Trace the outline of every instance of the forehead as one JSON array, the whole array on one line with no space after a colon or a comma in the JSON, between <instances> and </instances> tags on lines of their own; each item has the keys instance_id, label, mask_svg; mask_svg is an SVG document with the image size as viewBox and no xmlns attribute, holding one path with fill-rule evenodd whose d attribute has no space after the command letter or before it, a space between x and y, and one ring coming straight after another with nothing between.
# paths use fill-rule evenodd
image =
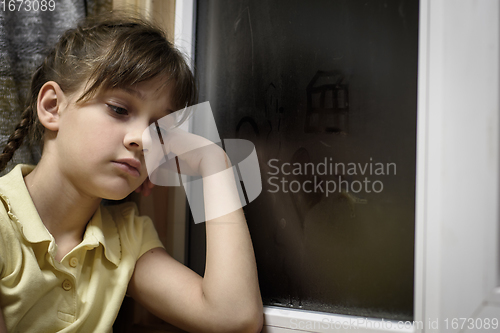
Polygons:
<instances>
[{"instance_id":1,"label":"forehead","mask_svg":"<svg viewBox=\"0 0 500 333\"><path fill-rule=\"evenodd\" d=\"M119 89L132 96L144 105L149 104L149 105L158 107L165 111L168 114L176 110L173 99L173 82L171 82L159 79L152 79L131 86L121 87Z\"/></svg>"},{"instance_id":2,"label":"forehead","mask_svg":"<svg viewBox=\"0 0 500 333\"><path fill-rule=\"evenodd\" d=\"M150 79L133 84L119 84L115 86L111 86L104 84L98 84L97 88L94 92L92 87L96 84L94 81L90 80L80 86L79 91L81 92L80 99L83 100L87 100L96 95L100 95L113 90L122 90L138 98L143 99L147 97L152 98L150 97L170 96L176 81L168 77L162 77L158 76Z\"/></svg>"},{"instance_id":3,"label":"forehead","mask_svg":"<svg viewBox=\"0 0 500 333\"><path fill-rule=\"evenodd\" d=\"M170 97L174 84L173 80L169 80L168 78L157 77L129 86L119 87L119 89L122 89L138 98L142 99L156 97L154 98L166 97Z\"/></svg>"}]
</instances>

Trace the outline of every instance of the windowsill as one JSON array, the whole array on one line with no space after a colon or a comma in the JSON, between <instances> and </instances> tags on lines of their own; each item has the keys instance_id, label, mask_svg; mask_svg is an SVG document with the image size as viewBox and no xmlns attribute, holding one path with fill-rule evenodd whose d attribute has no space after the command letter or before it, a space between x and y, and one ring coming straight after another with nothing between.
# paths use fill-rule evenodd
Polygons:
<instances>
[{"instance_id":1,"label":"windowsill","mask_svg":"<svg viewBox=\"0 0 500 333\"><path fill-rule=\"evenodd\" d=\"M390 332L407 333L416 332L412 322L402 322L373 318L369 318L346 315L341 315L303 310L282 308L270 306L264 306L264 328L262 332L266 333L303 331L312 332L349 332L353 330L364 333L373 332Z\"/></svg>"}]
</instances>

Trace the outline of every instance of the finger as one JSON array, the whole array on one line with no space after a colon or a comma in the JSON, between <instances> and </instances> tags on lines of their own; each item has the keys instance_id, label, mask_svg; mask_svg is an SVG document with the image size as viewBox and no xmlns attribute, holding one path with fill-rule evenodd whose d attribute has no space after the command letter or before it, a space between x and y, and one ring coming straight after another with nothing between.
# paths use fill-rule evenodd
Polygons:
<instances>
[{"instance_id":1,"label":"finger","mask_svg":"<svg viewBox=\"0 0 500 333\"><path fill-rule=\"evenodd\" d=\"M148 183L145 183L143 189L143 196L147 197L148 196L152 193L152 188L151 188L146 184Z\"/></svg>"}]
</instances>

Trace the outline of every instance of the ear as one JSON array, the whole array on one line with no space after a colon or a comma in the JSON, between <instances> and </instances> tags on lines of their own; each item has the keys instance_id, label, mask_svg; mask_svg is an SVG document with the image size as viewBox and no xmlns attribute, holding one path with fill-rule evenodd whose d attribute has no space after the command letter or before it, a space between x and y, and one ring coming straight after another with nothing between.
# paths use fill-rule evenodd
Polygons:
<instances>
[{"instance_id":1,"label":"ear","mask_svg":"<svg viewBox=\"0 0 500 333\"><path fill-rule=\"evenodd\" d=\"M64 93L60 87L56 82L52 81L47 81L42 87L39 92L37 102L37 114L40 121L43 126L47 129L53 131L57 131L59 128L59 114L61 110L62 103L65 99Z\"/></svg>"}]
</instances>

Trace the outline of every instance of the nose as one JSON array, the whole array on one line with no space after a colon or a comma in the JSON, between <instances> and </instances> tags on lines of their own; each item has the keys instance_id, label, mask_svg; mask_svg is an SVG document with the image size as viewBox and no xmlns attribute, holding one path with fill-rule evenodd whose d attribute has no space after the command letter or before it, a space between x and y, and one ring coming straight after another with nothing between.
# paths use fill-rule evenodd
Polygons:
<instances>
[{"instance_id":1,"label":"nose","mask_svg":"<svg viewBox=\"0 0 500 333\"><path fill-rule=\"evenodd\" d=\"M123 143L126 148L132 150L137 150L142 152L143 148L143 142L142 135L145 127L143 128L139 128L139 126L135 126L129 130L126 134L124 138L124 142Z\"/></svg>"}]
</instances>

